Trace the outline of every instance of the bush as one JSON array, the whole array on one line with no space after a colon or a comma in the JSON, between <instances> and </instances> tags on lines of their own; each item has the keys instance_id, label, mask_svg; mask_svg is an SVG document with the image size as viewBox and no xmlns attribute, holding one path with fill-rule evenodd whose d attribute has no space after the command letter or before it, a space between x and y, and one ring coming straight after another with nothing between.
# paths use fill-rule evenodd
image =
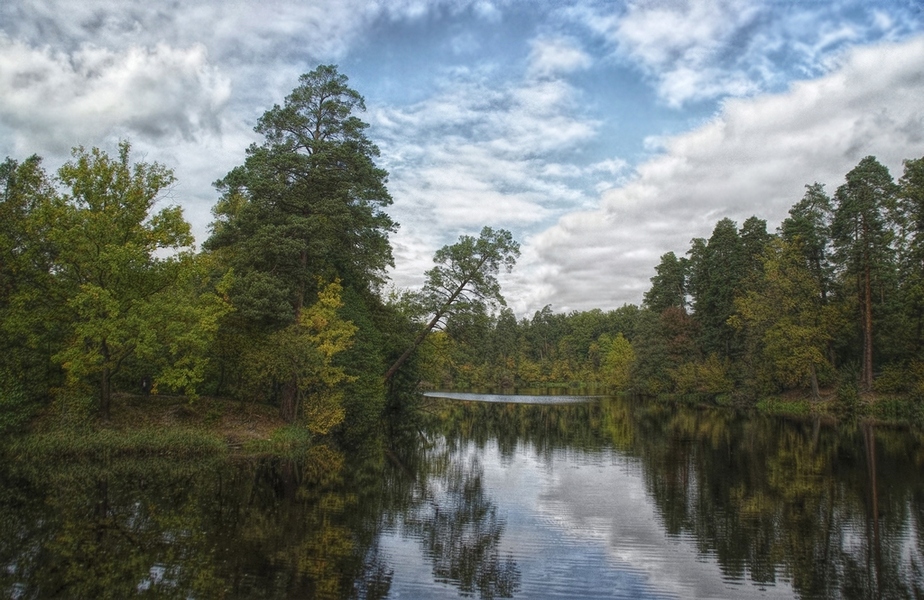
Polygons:
<instances>
[{"instance_id":1,"label":"bush","mask_svg":"<svg viewBox=\"0 0 924 600\"><path fill-rule=\"evenodd\" d=\"M888 421L909 423L920 425L924 424L924 403L918 398L907 396L887 396L876 401L871 410L871 414L878 419Z\"/></svg>"},{"instance_id":2,"label":"bush","mask_svg":"<svg viewBox=\"0 0 924 600\"><path fill-rule=\"evenodd\" d=\"M859 412L860 406L860 397L856 374L855 370L847 368L842 371L835 398L835 409L838 415L843 418L850 419L856 418Z\"/></svg>"},{"instance_id":3,"label":"bush","mask_svg":"<svg viewBox=\"0 0 924 600\"><path fill-rule=\"evenodd\" d=\"M36 405L30 401L20 381L5 371L0 371L0 434L6 434L21 430L29 421L34 414Z\"/></svg>"}]
</instances>

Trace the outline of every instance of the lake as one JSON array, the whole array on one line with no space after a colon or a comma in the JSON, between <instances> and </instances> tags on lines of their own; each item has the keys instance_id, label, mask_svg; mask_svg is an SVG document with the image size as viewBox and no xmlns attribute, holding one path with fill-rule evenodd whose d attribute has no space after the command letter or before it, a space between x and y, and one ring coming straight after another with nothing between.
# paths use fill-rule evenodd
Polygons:
<instances>
[{"instance_id":1,"label":"lake","mask_svg":"<svg viewBox=\"0 0 924 600\"><path fill-rule=\"evenodd\" d=\"M0 467L0 596L14 598L620 598L912 598L924 596L924 447L922 434L900 429L765 417L611 397L550 396L478 397L425 398L423 424L384 434L348 451L320 446L291 458L113 459L55 465L5 461Z\"/></svg>"}]
</instances>

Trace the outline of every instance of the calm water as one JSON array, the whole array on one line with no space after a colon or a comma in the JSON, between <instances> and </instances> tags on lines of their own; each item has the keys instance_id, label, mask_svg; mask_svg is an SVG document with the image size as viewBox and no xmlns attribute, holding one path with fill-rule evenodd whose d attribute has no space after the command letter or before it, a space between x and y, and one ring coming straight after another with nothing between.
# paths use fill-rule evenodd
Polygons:
<instances>
[{"instance_id":1,"label":"calm water","mask_svg":"<svg viewBox=\"0 0 924 600\"><path fill-rule=\"evenodd\" d=\"M161 459L36 466L6 459L0 466L0 598L124 598L133 596L179 598L910 598L924 597L924 538L918 533L924 520L924 447L921 436L901 430L738 416L730 412L686 409L608 398L516 399L509 403L427 399L427 423L347 452L321 447L295 459L179 462Z\"/></svg>"}]
</instances>

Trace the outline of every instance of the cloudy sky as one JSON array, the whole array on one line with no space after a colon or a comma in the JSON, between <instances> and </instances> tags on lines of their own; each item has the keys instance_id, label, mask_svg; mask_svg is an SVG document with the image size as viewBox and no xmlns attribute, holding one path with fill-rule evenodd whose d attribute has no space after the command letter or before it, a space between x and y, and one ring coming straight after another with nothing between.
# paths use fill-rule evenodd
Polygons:
<instances>
[{"instance_id":1,"label":"cloudy sky","mask_svg":"<svg viewBox=\"0 0 924 600\"><path fill-rule=\"evenodd\" d=\"M182 205L200 243L206 238L216 193L210 184L242 161L257 118L296 86L298 76L320 64L335 63L366 100L370 137L379 145L395 202L389 211L401 227L393 239L396 265L391 278L396 287L420 286L435 249L485 225L510 229L523 246L523 257L504 287L509 304L522 318L550 303L555 311L609 309L640 301L662 253L685 253L693 237L707 237L719 218L763 217L774 230L809 182L822 182L831 193L863 156L875 155L899 178L903 159L924 157L924 5L918 0L767 0L639 1L617 0L530 1L522 0L208 0L192 2L149 0L12 0L0 3L0 155L21 159L38 152L52 171L67 159L72 145L99 146L114 152L118 139L130 139L138 157L174 168L179 181L166 201Z\"/></svg>"}]
</instances>

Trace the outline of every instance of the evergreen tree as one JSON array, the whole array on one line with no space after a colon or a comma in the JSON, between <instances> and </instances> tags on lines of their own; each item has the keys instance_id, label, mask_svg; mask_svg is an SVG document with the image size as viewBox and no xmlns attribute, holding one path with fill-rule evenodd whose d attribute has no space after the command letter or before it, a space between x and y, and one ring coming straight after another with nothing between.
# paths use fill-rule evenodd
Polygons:
<instances>
[{"instance_id":1,"label":"evergreen tree","mask_svg":"<svg viewBox=\"0 0 924 600\"><path fill-rule=\"evenodd\" d=\"M734 340L736 331L727 323L734 312L734 299L739 290L739 284L746 272L747 259L740 235L734 222L726 217L718 222L708 242L701 240L694 240L690 253L690 286L693 297L694 317L700 328L700 344L705 354L716 353L723 357L730 357L737 351Z\"/></svg>"},{"instance_id":2,"label":"evergreen tree","mask_svg":"<svg viewBox=\"0 0 924 600\"><path fill-rule=\"evenodd\" d=\"M910 340L906 350L915 356L919 356L924 347L924 157L918 159L905 161L903 175L899 182L899 205L907 223L909 238L909 250L905 255L901 265L902 296L904 301L904 315L907 325L904 329Z\"/></svg>"},{"instance_id":3,"label":"evergreen tree","mask_svg":"<svg viewBox=\"0 0 924 600\"><path fill-rule=\"evenodd\" d=\"M651 278L652 287L644 294L644 306L657 314L670 307L685 309L687 302L687 283L689 260L683 257L679 258L672 251L661 256L660 263L656 268L656 275Z\"/></svg>"},{"instance_id":4,"label":"evergreen tree","mask_svg":"<svg viewBox=\"0 0 924 600\"><path fill-rule=\"evenodd\" d=\"M788 218L781 223L780 232L786 241L801 248L807 265L818 284L822 300L826 303L832 283L832 268L830 261L832 203L830 197L825 193L823 184L817 183L806 185L806 192L802 199L790 209Z\"/></svg>"},{"instance_id":5,"label":"evergreen tree","mask_svg":"<svg viewBox=\"0 0 924 600\"><path fill-rule=\"evenodd\" d=\"M894 209L897 188L887 168L877 161L875 157L868 156L846 175L846 183L839 187L835 195L836 204L832 226L832 236L838 261L842 267L846 283L854 288L861 334L860 385L868 390L873 384L874 336L874 289L881 289L893 276L894 256L891 246L894 234L889 225L889 215Z\"/></svg>"},{"instance_id":6,"label":"evergreen tree","mask_svg":"<svg viewBox=\"0 0 924 600\"><path fill-rule=\"evenodd\" d=\"M385 278L385 269L393 263L388 234L397 227L383 209L392 203L385 185L387 173L374 164L379 151L364 133L368 126L355 114L366 109L361 95L348 86L347 78L331 65L323 65L299 78L299 85L285 99L283 106L276 105L261 116L255 130L264 136L263 144L250 146L245 162L216 184L223 196L213 211L217 217L205 247L218 254L235 273L235 283L230 295L237 313L223 324L231 339L244 344L250 336L267 334L299 324L301 311L331 282L339 281L349 302L347 308L368 326L377 327L374 317L382 307L377 293ZM295 419L302 378L294 372L287 381L280 381L280 409L285 419ZM365 349L378 337L372 332L356 334ZM351 374L369 366L365 360L349 368ZM380 364L386 348L372 349L379 354L371 363Z\"/></svg>"}]
</instances>

